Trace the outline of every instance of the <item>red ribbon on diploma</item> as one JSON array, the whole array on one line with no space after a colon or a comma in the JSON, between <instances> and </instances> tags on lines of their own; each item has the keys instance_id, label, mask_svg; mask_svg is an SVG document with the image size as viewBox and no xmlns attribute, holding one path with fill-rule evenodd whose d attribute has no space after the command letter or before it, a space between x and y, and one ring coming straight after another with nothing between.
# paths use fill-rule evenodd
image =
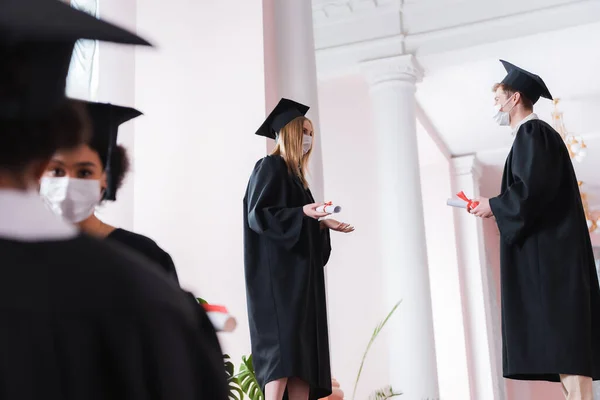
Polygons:
<instances>
[{"instance_id":1,"label":"red ribbon on diploma","mask_svg":"<svg viewBox=\"0 0 600 400\"><path fill-rule=\"evenodd\" d=\"M457 194L458 197L466 202L467 202L467 211L469 211L473 209L479 205L479 202L471 200L465 195L463 191L462 191Z\"/></svg>"},{"instance_id":2,"label":"red ribbon on diploma","mask_svg":"<svg viewBox=\"0 0 600 400\"><path fill-rule=\"evenodd\" d=\"M217 305L205 304L203 306L206 312L218 312L228 314L228 311L226 307L221 305Z\"/></svg>"}]
</instances>

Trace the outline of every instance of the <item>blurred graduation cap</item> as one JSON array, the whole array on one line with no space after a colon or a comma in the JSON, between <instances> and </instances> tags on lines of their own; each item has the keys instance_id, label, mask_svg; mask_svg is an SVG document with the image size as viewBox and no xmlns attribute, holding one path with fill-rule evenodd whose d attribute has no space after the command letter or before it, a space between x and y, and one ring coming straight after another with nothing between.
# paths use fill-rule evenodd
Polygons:
<instances>
[{"instance_id":1,"label":"blurred graduation cap","mask_svg":"<svg viewBox=\"0 0 600 400\"><path fill-rule=\"evenodd\" d=\"M296 118L301 116L305 116L310 107L286 98L282 98L257 131L256 135L262 136L273 139L276 139L277 134L283 127Z\"/></svg>"},{"instance_id":2,"label":"blurred graduation cap","mask_svg":"<svg viewBox=\"0 0 600 400\"><path fill-rule=\"evenodd\" d=\"M117 145L118 130L120 125L141 115L141 112L133 108L120 106L104 103L83 102L86 106L90 117L93 131L89 146L99 154L107 176L107 188L103 198L112 201L116 200L117 180L115 175L116 171L113 171L111 160L114 150Z\"/></svg>"},{"instance_id":3,"label":"blurred graduation cap","mask_svg":"<svg viewBox=\"0 0 600 400\"><path fill-rule=\"evenodd\" d=\"M502 80L501 84L505 84L522 93L534 104L542 97L552 100L552 96L543 80L537 75L527 71L508 62L503 60L500 60L507 72L506 77Z\"/></svg>"},{"instance_id":4,"label":"blurred graduation cap","mask_svg":"<svg viewBox=\"0 0 600 400\"><path fill-rule=\"evenodd\" d=\"M5 119L24 118L28 119L44 117L61 104L65 98L66 78L74 45L78 39L100 40L125 44L150 45L147 41L132 33L73 8L57 0L0 0L0 105L0 118Z\"/></svg>"}]
</instances>

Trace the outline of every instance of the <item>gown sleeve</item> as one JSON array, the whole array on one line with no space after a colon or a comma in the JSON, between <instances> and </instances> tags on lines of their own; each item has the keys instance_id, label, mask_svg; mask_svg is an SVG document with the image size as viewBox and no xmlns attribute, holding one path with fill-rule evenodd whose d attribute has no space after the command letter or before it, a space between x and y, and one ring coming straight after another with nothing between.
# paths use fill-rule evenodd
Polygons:
<instances>
[{"instance_id":1,"label":"gown sleeve","mask_svg":"<svg viewBox=\"0 0 600 400\"><path fill-rule=\"evenodd\" d=\"M287 178L287 170L281 162L273 157L266 157L257 164L250 178L247 194L248 223L250 228L258 234L265 236L289 250L293 248L300 238L304 217L303 207L289 207L287 203L286 182Z\"/></svg>"},{"instance_id":2,"label":"gown sleeve","mask_svg":"<svg viewBox=\"0 0 600 400\"><path fill-rule=\"evenodd\" d=\"M322 258L323 266L324 268L327 264L329 260L331 252L330 230L326 228L321 230L322 252Z\"/></svg>"},{"instance_id":3,"label":"gown sleeve","mask_svg":"<svg viewBox=\"0 0 600 400\"><path fill-rule=\"evenodd\" d=\"M543 125L536 123L522 125L518 133L513 146L513 154L511 168L514 181L503 193L496 197L490 199L490 207L496 219L501 236L508 244L513 244L521 241L543 213L546 205L557 193L562 173L561 163L562 157L560 153L559 143L551 136L553 132L542 129Z\"/></svg>"}]
</instances>

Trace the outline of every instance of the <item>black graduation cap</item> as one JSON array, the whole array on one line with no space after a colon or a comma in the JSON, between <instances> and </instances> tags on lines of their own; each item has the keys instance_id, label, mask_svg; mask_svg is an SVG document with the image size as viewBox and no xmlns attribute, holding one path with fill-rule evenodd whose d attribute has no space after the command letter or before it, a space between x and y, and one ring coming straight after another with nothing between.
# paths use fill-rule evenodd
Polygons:
<instances>
[{"instance_id":1,"label":"black graduation cap","mask_svg":"<svg viewBox=\"0 0 600 400\"><path fill-rule=\"evenodd\" d=\"M0 0L0 105L0 118L6 119L43 117L61 104L65 98L66 78L74 45L77 40L84 39L107 41L126 44L150 45L147 41L134 34L75 9L64 3L57 0Z\"/></svg>"},{"instance_id":2,"label":"black graduation cap","mask_svg":"<svg viewBox=\"0 0 600 400\"><path fill-rule=\"evenodd\" d=\"M86 106L90 117L93 131L89 146L98 153L103 164L107 177L107 188L103 199L114 201L116 199L117 183L115 175L116 171L112 171L111 157L116 146L119 126L124 123L141 115L140 111L129 107L125 107L104 103L83 102Z\"/></svg>"},{"instance_id":3,"label":"black graduation cap","mask_svg":"<svg viewBox=\"0 0 600 400\"><path fill-rule=\"evenodd\" d=\"M504 60L500 60L507 72L507 76L502 80L501 84L505 84L522 93L535 104L541 96L542 97L552 100L552 96L549 91L544 82L538 75L531 73Z\"/></svg>"},{"instance_id":4,"label":"black graduation cap","mask_svg":"<svg viewBox=\"0 0 600 400\"><path fill-rule=\"evenodd\" d=\"M272 139L276 139L276 135L283 127L296 118L301 116L305 116L310 107L286 98L282 98L257 131L256 135L264 136Z\"/></svg>"}]
</instances>

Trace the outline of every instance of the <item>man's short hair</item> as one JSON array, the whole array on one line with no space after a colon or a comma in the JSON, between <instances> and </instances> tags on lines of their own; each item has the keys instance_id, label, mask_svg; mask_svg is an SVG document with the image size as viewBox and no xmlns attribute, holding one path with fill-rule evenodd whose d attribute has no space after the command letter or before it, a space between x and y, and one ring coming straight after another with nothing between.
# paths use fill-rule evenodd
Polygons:
<instances>
[{"instance_id":1,"label":"man's short hair","mask_svg":"<svg viewBox=\"0 0 600 400\"><path fill-rule=\"evenodd\" d=\"M512 96L514 93L519 92L521 97L521 102L523 106L526 110L533 111L533 102L526 96L521 92L517 90L516 90L510 86L502 83L495 83L491 91L496 92L498 88L502 89L508 96Z\"/></svg>"}]
</instances>

